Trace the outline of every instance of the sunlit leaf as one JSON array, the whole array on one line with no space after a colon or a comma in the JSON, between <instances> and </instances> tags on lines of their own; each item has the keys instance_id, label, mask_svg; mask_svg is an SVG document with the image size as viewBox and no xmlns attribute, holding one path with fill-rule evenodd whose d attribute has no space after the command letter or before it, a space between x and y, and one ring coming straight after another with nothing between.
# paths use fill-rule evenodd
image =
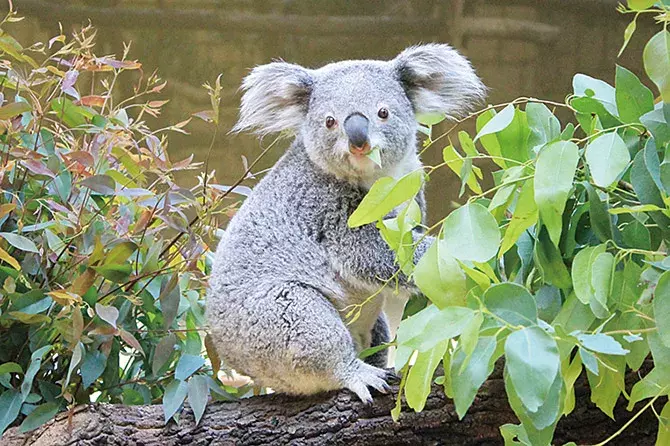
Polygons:
<instances>
[{"instance_id":1,"label":"sunlit leaf","mask_svg":"<svg viewBox=\"0 0 670 446\"><path fill-rule=\"evenodd\" d=\"M419 191L423 182L423 170L415 170L397 180L390 177L384 177L377 180L357 208L350 216L348 220L348 225L353 228L373 222L387 215L392 209L414 197Z\"/></svg>"},{"instance_id":2,"label":"sunlit leaf","mask_svg":"<svg viewBox=\"0 0 670 446\"><path fill-rule=\"evenodd\" d=\"M534 186L535 200L543 223L547 228L552 242L557 246L562 232L562 216L573 182L579 158L578 148L574 143L566 141L559 141L547 145L540 151L537 161Z\"/></svg>"},{"instance_id":3,"label":"sunlit leaf","mask_svg":"<svg viewBox=\"0 0 670 446\"><path fill-rule=\"evenodd\" d=\"M663 30L653 36L647 43L644 49L643 58L645 70L650 79L656 84L664 101L670 102L670 32Z\"/></svg>"},{"instance_id":4,"label":"sunlit leaf","mask_svg":"<svg viewBox=\"0 0 670 446\"><path fill-rule=\"evenodd\" d=\"M414 270L414 281L421 291L436 305L440 308L452 305L465 305L466 286L465 276L458 263L449 251L447 242L442 239L436 239L419 261Z\"/></svg>"}]
</instances>

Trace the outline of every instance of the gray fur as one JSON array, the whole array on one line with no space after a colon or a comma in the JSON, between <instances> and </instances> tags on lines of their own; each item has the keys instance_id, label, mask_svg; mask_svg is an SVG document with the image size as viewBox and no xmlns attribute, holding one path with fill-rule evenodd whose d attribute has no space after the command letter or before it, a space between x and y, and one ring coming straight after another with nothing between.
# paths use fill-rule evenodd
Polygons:
<instances>
[{"instance_id":1,"label":"gray fur","mask_svg":"<svg viewBox=\"0 0 670 446\"><path fill-rule=\"evenodd\" d=\"M245 90L237 130L254 129L261 133L290 130L297 135L292 145L268 175L262 179L230 223L217 249L208 296L207 313L214 341L226 365L254 378L258 384L296 395L343 388L352 389L363 401L371 401L368 386L385 392L385 351L370 358L367 363L357 358L358 351L388 341L388 325L382 311L383 295L366 304L358 321L347 326L343 320L345 307L362 302L395 273L394 255L372 223L352 230L346 222L376 178L389 175L398 177L421 167L416 148L415 111L432 110L453 113L467 109L467 99L481 96L484 89L467 61L445 44L410 48L392 61L344 61L313 70L279 62L255 68L242 85ZM383 169L368 159L351 156L341 122L354 111L369 118L370 145L380 147ZM399 281L401 293L416 291L409 279L401 274ZM416 251L415 262L425 252L433 239L425 236ZM378 119L377 112L382 105L391 112L387 120ZM323 123L329 114L339 123L328 130ZM438 69L451 71L437 73L426 65L435 61ZM418 231L413 235L416 242L424 236ZM465 87L476 90L467 94Z\"/></svg>"}]
</instances>

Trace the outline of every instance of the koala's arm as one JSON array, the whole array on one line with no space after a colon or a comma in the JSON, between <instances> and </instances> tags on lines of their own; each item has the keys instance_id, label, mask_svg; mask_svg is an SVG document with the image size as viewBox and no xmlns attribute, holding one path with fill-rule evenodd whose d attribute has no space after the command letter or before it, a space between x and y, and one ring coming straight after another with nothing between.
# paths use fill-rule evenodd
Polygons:
<instances>
[{"instance_id":1,"label":"koala's arm","mask_svg":"<svg viewBox=\"0 0 670 446\"><path fill-rule=\"evenodd\" d=\"M348 274L352 274L359 279L371 281L377 280L382 281L386 280L393 276L400 267L395 262L395 254L383 239L379 231L374 224L369 224L356 228L350 228L345 225L337 225L341 228L328 236L328 250L335 255L338 262ZM418 243L413 256L415 265L433 242L434 237L426 235L414 230L412 234L414 243ZM400 272L398 278L401 286L414 290L414 286L406 275Z\"/></svg>"}]
</instances>

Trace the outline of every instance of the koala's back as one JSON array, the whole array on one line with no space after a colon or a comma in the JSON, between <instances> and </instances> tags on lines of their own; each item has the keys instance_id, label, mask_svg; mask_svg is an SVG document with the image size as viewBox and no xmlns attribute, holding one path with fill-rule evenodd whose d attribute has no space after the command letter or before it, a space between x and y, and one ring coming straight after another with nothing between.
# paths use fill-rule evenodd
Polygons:
<instances>
[{"instance_id":1,"label":"koala's back","mask_svg":"<svg viewBox=\"0 0 670 446\"><path fill-rule=\"evenodd\" d=\"M299 153L300 148L291 148L264 179L260 182L232 220L218 246L210 285L213 291L236 291L243 288L262 289L287 281L302 281L318 288L323 287L323 273L329 269L327 254L320 242L334 213L347 217L340 201L348 199L347 194L316 170L306 158Z\"/></svg>"}]
</instances>

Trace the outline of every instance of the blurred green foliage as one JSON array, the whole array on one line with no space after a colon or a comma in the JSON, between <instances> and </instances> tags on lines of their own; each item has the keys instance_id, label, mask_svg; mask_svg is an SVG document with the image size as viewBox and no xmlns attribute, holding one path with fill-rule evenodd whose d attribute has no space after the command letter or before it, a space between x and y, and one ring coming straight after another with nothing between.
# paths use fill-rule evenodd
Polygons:
<instances>
[{"instance_id":1,"label":"blurred green foliage","mask_svg":"<svg viewBox=\"0 0 670 446\"><path fill-rule=\"evenodd\" d=\"M167 156L167 132L184 132L191 118L166 128L150 129L145 118L158 115L165 102L158 96L166 85L157 75L143 73L141 63L127 59L128 47L120 58L93 54L95 31L88 26L69 38L62 34L26 49L2 28L21 19L11 12L0 26L0 322L0 434L12 423L21 423L21 431L34 429L64 409L92 401L131 404L164 403L166 421L174 415L187 397L200 420L211 389L217 398L230 398L237 391L224 386L214 378L220 364L209 343L203 309L210 248L220 214L234 211L235 205L225 206L223 198L234 190L215 184L215 177L200 174L197 186L182 188L174 176L181 171L203 168L190 158L174 162ZM217 126L221 87L218 79L213 87L207 86L213 108L194 115ZM121 82L133 88L119 89Z\"/></svg>"}]
</instances>

